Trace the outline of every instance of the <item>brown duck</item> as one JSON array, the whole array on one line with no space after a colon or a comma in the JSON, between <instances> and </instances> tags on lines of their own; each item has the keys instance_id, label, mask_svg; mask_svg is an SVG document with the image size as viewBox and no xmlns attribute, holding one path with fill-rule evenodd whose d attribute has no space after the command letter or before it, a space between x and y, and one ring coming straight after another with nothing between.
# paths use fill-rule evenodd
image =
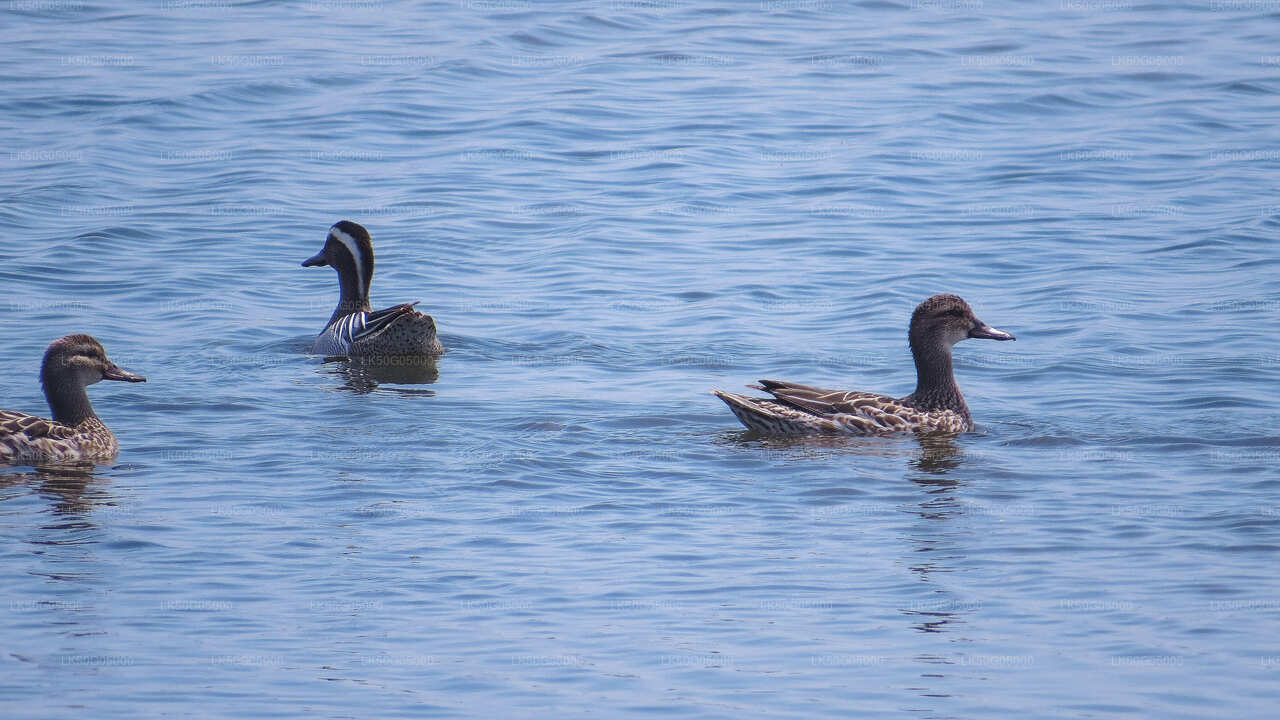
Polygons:
<instances>
[{"instance_id":1,"label":"brown duck","mask_svg":"<svg viewBox=\"0 0 1280 720\"><path fill-rule=\"evenodd\" d=\"M56 340L46 349L41 370L41 381L53 418L47 419L15 411L0 410L0 461L15 464L33 464L108 461L118 453L118 443L114 435L95 413L86 392L86 387L102 380L145 382L145 378L122 369L109 360L101 344L88 334L73 334Z\"/></svg>"},{"instance_id":2,"label":"brown duck","mask_svg":"<svg viewBox=\"0 0 1280 720\"><path fill-rule=\"evenodd\" d=\"M746 427L770 434L839 434L870 435L906 431L968 432L974 427L971 415L953 375L952 346L964 339L1015 340L1014 335L991 327L976 317L969 305L957 295L941 294L925 300L914 310L909 327L909 341L917 372L917 384L914 392L901 398L867 392L828 390L788 382L765 380L751 387L769 392L774 398L756 398L715 390L714 394L723 400Z\"/></svg>"}]
</instances>

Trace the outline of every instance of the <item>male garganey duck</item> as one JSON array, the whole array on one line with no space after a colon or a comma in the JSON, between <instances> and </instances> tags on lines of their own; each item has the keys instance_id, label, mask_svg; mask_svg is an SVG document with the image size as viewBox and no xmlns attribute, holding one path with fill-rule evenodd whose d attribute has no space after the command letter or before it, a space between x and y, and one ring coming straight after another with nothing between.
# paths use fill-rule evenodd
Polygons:
<instances>
[{"instance_id":1,"label":"male garganey duck","mask_svg":"<svg viewBox=\"0 0 1280 720\"><path fill-rule=\"evenodd\" d=\"M340 284L340 297L337 307L324 329L313 344L312 354L372 359L422 355L438 355L444 352L432 318L413 309L417 303L407 303L376 311L371 310L369 294L374 267L374 256L370 235L364 227L349 221L340 221L331 227L322 250L301 264L306 267L329 265L337 271Z\"/></svg>"},{"instance_id":2,"label":"male garganey duck","mask_svg":"<svg viewBox=\"0 0 1280 720\"><path fill-rule=\"evenodd\" d=\"M145 382L145 378L122 369L109 360L101 344L88 334L73 334L56 340L46 349L41 370L41 379L45 395L53 416L51 420L13 411L0 410L0 460L9 463L36 464L110 460L118 453L118 442L113 434L94 412L85 388L104 379L131 382Z\"/></svg>"},{"instance_id":3,"label":"male garganey duck","mask_svg":"<svg viewBox=\"0 0 1280 720\"><path fill-rule=\"evenodd\" d=\"M723 400L746 427L770 434L843 434L868 435L905 431L967 432L973 429L972 417L954 378L951 349L954 344L968 338L1000 340L1015 340L1013 335L989 326L977 318L968 304L957 295L943 294L928 298L915 309L909 326L909 342L917 371L917 386L912 394L900 399L868 392L826 390L787 382L764 380L751 387L771 393L774 398L753 398L717 390L713 393Z\"/></svg>"}]
</instances>

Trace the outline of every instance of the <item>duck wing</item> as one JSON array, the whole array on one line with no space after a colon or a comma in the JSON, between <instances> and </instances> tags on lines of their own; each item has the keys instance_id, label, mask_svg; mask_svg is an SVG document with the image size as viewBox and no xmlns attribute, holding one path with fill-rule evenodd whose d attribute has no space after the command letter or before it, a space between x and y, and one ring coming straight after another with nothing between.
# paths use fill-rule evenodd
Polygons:
<instances>
[{"instance_id":1,"label":"duck wing","mask_svg":"<svg viewBox=\"0 0 1280 720\"><path fill-rule=\"evenodd\" d=\"M768 392L780 401L820 414L857 413L868 407L881 407L887 410L905 410L909 409L890 396L868 392L835 390L825 389L783 381L761 380L759 385L748 386Z\"/></svg>"},{"instance_id":2,"label":"duck wing","mask_svg":"<svg viewBox=\"0 0 1280 720\"><path fill-rule=\"evenodd\" d=\"M350 336L350 344L378 335L398 319L403 316L411 314L420 314L413 308L421 301L415 301L410 303L404 303L380 310L363 313L363 318L360 327L354 330Z\"/></svg>"},{"instance_id":3,"label":"duck wing","mask_svg":"<svg viewBox=\"0 0 1280 720\"><path fill-rule=\"evenodd\" d=\"M400 318L409 314L418 314L413 308L418 302L406 303L375 311L361 311L348 314L335 320L317 337L312 349L312 353L335 357L350 355L352 348L356 343L376 336Z\"/></svg>"},{"instance_id":4,"label":"duck wing","mask_svg":"<svg viewBox=\"0 0 1280 720\"><path fill-rule=\"evenodd\" d=\"M780 403L827 419L847 432L859 434L871 434L904 430L918 427L927 422L920 412L903 404L893 397L870 392L831 390L782 381L762 380L756 388L770 393Z\"/></svg>"},{"instance_id":5,"label":"duck wing","mask_svg":"<svg viewBox=\"0 0 1280 720\"><path fill-rule=\"evenodd\" d=\"M0 436L6 437L22 435L31 440L36 440L44 438L55 439L62 439L72 437L78 433L74 428L40 417L14 411L0 411Z\"/></svg>"},{"instance_id":6,"label":"duck wing","mask_svg":"<svg viewBox=\"0 0 1280 720\"><path fill-rule=\"evenodd\" d=\"M75 429L48 419L13 411L0 411L0 459L12 460L29 456L43 446L62 441L77 434Z\"/></svg>"},{"instance_id":7,"label":"duck wing","mask_svg":"<svg viewBox=\"0 0 1280 720\"><path fill-rule=\"evenodd\" d=\"M351 355L372 358L383 356L387 358L425 356L437 356L446 352L439 340L435 323L433 318L414 309L418 302L404 304L372 313L363 330L354 336L350 349Z\"/></svg>"}]
</instances>

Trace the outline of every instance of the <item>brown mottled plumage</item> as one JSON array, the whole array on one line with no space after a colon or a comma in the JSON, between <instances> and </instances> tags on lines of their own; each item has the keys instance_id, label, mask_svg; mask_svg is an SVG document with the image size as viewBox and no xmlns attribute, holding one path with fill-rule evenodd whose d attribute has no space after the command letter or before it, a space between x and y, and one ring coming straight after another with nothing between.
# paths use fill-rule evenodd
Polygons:
<instances>
[{"instance_id":1,"label":"brown mottled plumage","mask_svg":"<svg viewBox=\"0 0 1280 720\"><path fill-rule=\"evenodd\" d=\"M914 393L902 398L865 392L828 390L787 382L764 380L751 387L769 392L774 398L754 398L717 390L712 392L724 401L746 427L770 434L828 434L839 433L868 435L907 431L965 432L973 429L972 417L954 379L951 350L955 343L968 338L1015 340L1013 335L990 327L977 318L967 303L956 295L944 294L934 296L921 303L912 315L909 331L909 340L917 371L917 385Z\"/></svg>"},{"instance_id":2,"label":"brown mottled plumage","mask_svg":"<svg viewBox=\"0 0 1280 720\"><path fill-rule=\"evenodd\" d=\"M118 442L113 434L95 413L85 390L87 386L105 379L130 382L145 382L145 378L121 369L108 359L102 345L88 334L74 334L55 340L46 350L41 368L41 381L53 418L46 419L14 411L0 411L0 462L31 464L110 460L118 453Z\"/></svg>"},{"instance_id":3,"label":"brown mottled plumage","mask_svg":"<svg viewBox=\"0 0 1280 720\"><path fill-rule=\"evenodd\" d=\"M303 266L332 266L338 273L341 293L338 305L326 326L313 344L312 352L316 354L375 360L380 357L391 358L418 355L438 355L444 353L433 318L414 310L415 303L406 303L373 312L368 298L374 267L374 256L370 234L366 229L354 222L340 221L330 228L324 247L319 253L303 262Z\"/></svg>"}]
</instances>

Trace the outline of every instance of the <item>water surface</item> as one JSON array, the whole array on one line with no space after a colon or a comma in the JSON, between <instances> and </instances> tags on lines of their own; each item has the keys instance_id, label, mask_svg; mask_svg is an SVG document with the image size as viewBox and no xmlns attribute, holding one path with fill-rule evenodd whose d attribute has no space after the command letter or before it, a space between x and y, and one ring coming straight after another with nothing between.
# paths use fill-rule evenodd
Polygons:
<instances>
[{"instance_id":1,"label":"water surface","mask_svg":"<svg viewBox=\"0 0 1280 720\"><path fill-rule=\"evenodd\" d=\"M44 412L36 371L45 345L67 332L90 332L146 385L98 384L90 395L124 447L115 464L83 472L16 467L0 470L1 706L6 717L268 716L355 717L1266 717L1277 704L1280 450L1274 395L1280 379L1276 175L1280 167L1280 73L1272 3L1060 3L1051 7L997 2L313 2L180 2L132 7L56 0L8 3L0 70L0 211L6 347L0 366L5 408ZM956 371L980 429L966 436L784 441L747 434L710 391L769 377L903 395L914 383L905 322L918 301L953 291L1018 342L958 345ZM333 272L299 267L339 218L365 223L377 247L376 306L420 299L450 352L420 376L386 377L305 354L337 299Z\"/></svg>"}]
</instances>

